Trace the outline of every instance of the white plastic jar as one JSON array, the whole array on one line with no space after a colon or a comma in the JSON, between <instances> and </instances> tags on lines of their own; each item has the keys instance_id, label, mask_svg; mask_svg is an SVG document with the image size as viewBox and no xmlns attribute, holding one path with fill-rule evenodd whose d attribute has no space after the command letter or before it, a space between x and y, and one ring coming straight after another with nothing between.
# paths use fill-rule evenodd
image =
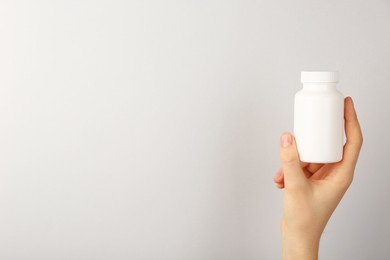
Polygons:
<instances>
[{"instance_id":1,"label":"white plastic jar","mask_svg":"<svg viewBox=\"0 0 390 260\"><path fill-rule=\"evenodd\" d=\"M300 160L304 162L315 163L332 163L342 160L344 140L344 96L335 88L338 81L338 72L332 71L303 71L301 74L301 81L304 87L295 95L294 114L294 134L296 139Z\"/></svg>"}]
</instances>

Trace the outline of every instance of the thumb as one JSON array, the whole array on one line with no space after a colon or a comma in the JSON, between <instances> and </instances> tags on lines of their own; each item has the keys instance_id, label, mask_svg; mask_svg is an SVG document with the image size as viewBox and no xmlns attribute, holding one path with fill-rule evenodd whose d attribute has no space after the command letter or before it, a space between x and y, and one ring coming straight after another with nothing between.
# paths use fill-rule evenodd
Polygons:
<instances>
[{"instance_id":1,"label":"thumb","mask_svg":"<svg viewBox=\"0 0 390 260\"><path fill-rule=\"evenodd\" d=\"M307 180L305 175L301 167L295 139L293 135L287 132L282 134L280 141L280 157L284 174L286 188L302 187L307 184Z\"/></svg>"}]
</instances>

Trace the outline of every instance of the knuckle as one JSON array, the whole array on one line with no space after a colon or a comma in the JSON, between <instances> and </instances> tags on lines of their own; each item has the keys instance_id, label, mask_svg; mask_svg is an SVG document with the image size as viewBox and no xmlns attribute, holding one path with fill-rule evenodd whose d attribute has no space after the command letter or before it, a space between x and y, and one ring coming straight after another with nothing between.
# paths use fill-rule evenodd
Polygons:
<instances>
[{"instance_id":1,"label":"knuckle","mask_svg":"<svg viewBox=\"0 0 390 260\"><path fill-rule=\"evenodd\" d=\"M346 176L340 180L339 184L343 190L347 190L352 183L353 181L353 174L348 174L350 175Z\"/></svg>"},{"instance_id":2,"label":"knuckle","mask_svg":"<svg viewBox=\"0 0 390 260\"><path fill-rule=\"evenodd\" d=\"M298 162L297 158L290 154L286 153L281 153L280 158L281 156L281 161L285 164L294 164Z\"/></svg>"}]
</instances>

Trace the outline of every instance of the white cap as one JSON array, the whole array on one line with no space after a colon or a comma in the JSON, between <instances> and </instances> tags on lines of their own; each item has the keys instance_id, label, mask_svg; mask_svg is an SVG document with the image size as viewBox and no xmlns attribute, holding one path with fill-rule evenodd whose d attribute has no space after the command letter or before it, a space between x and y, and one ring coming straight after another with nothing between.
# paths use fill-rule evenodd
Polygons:
<instances>
[{"instance_id":1,"label":"white cap","mask_svg":"<svg viewBox=\"0 0 390 260\"><path fill-rule=\"evenodd\" d=\"M337 71L302 71L301 74L301 82L304 83L335 83L339 81L339 76Z\"/></svg>"}]
</instances>

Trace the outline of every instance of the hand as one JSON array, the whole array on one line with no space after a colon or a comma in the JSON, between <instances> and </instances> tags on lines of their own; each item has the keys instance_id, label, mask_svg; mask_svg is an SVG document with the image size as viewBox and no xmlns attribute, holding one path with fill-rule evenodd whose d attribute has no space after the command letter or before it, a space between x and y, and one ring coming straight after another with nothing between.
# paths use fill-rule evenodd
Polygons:
<instances>
[{"instance_id":1,"label":"hand","mask_svg":"<svg viewBox=\"0 0 390 260\"><path fill-rule=\"evenodd\" d=\"M280 145L280 155L282 167L277 173L274 180L278 188L284 189L284 197L283 214L281 222L281 230L283 241L283 259L318 259L318 250L320 237L329 219L348 188L352 182L355 168L363 141L362 134L351 97L345 99L345 108L344 113L347 142L344 146L343 157L342 161L337 163L325 164L304 163L300 161L294 136L289 133L284 133L281 138Z\"/></svg>"}]
</instances>

